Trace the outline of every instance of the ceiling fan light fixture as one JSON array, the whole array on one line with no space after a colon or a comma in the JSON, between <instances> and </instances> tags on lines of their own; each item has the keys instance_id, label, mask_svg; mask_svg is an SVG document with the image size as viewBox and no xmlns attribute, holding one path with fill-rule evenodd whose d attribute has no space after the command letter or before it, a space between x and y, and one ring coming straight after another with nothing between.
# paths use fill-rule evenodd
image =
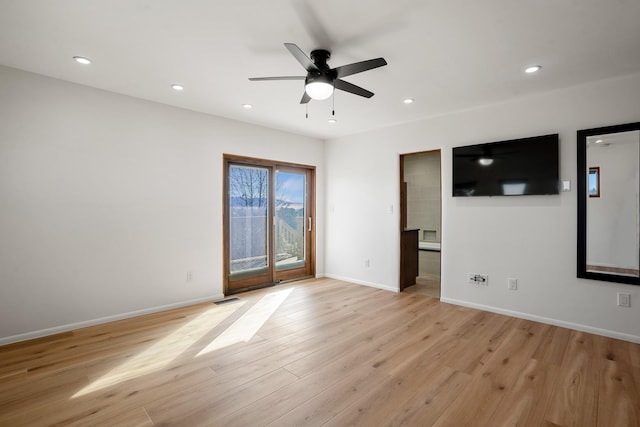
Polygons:
<instances>
[{"instance_id":1,"label":"ceiling fan light fixture","mask_svg":"<svg viewBox=\"0 0 640 427\"><path fill-rule=\"evenodd\" d=\"M312 99L317 100L325 100L331 96L334 90L334 86L328 82L320 81L315 81L309 82L305 85L305 91Z\"/></svg>"}]
</instances>

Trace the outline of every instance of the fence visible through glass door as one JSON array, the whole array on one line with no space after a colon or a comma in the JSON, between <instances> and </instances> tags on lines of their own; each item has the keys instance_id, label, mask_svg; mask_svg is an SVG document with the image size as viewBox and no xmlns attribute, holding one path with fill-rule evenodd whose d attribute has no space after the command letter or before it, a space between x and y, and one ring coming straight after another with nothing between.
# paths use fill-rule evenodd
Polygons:
<instances>
[{"instance_id":1,"label":"fence visible through glass door","mask_svg":"<svg viewBox=\"0 0 640 427\"><path fill-rule=\"evenodd\" d=\"M305 266L306 252L306 232L310 227L307 211L306 200L306 172L297 172L276 170L276 185L275 206L276 210L275 221L275 262L276 270L281 271Z\"/></svg>"},{"instance_id":2,"label":"fence visible through glass door","mask_svg":"<svg viewBox=\"0 0 640 427\"><path fill-rule=\"evenodd\" d=\"M269 267L269 228L268 224L269 210L269 169L260 167L239 165L230 165L229 170L229 220L230 250L230 268L231 278L238 279L267 274Z\"/></svg>"}]
</instances>

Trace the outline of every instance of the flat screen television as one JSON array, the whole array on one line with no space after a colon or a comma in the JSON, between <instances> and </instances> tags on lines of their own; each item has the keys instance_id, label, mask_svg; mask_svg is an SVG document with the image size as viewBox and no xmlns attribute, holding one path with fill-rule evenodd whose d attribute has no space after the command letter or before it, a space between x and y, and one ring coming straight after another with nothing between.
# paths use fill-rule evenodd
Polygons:
<instances>
[{"instance_id":1,"label":"flat screen television","mask_svg":"<svg viewBox=\"0 0 640 427\"><path fill-rule=\"evenodd\" d=\"M453 197L532 195L551 195L559 193L559 138L558 134L547 135L467 146L453 148Z\"/></svg>"}]
</instances>

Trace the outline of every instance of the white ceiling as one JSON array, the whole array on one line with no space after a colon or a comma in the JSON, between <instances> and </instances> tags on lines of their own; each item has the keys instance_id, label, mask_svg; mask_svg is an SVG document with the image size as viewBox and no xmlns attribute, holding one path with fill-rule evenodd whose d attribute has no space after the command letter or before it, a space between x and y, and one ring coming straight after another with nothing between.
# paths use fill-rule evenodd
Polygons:
<instances>
[{"instance_id":1,"label":"white ceiling","mask_svg":"<svg viewBox=\"0 0 640 427\"><path fill-rule=\"evenodd\" d=\"M640 0L331 0L247 0L229 1L207 0L0 0L0 64L148 100L325 139L501 101L524 95L632 73L640 72ZM249 82L249 76L305 75L305 71L284 47L283 42L293 42L306 52L322 47L332 51L331 67L383 56L390 65L344 79L376 93L370 100L337 90L335 98L336 124L327 123L332 107L331 100L310 102L309 118L305 120L305 107L299 104L304 85L303 81ZM93 65L82 66L71 60L75 54L93 59ZM522 69L536 63L544 67L538 74L528 75ZM173 82L185 85L183 93L171 90ZM413 105L402 104L405 97L416 98ZM246 102L255 105L250 111L241 108Z\"/></svg>"}]
</instances>

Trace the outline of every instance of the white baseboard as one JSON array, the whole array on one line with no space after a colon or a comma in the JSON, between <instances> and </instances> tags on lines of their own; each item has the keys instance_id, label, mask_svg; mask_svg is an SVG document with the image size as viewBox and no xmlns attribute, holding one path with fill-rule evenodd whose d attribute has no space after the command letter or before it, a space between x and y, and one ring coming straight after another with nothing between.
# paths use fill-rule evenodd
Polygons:
<instances>
[{"instance_id":1,"label":"white baseboard","mask_svg":"<svg viewBox=\"0 0 640 427\"><path fill-rule=\"evenodd\" d=\"M35 331L6 337L0 338L0 346L13 343L42 337L105 323L168 310L206 302L218 301L225 297L221 294L217 294L212 296L160 306L99 318Z\"/></svg>"},{"instance_id":2,"label":"white baseboard","mask_svg":"<svg viewBox=\"0 0 640 427\"><path fill-rule=\"evenodd\" d=\"M376 283L359 280L352 278L331 274L327 274L325 273L324 277L339 280L371 287L380 289L391 292L398 293L400 289L394 288L389 286Z\"/></svg>"},{"instance_id":3,"label":"white baseboard","mask_svg":"<svg viewBox=\"0 0 640 427\"><path fill-rule=\"evenodd\" d=\"M589 326L550 318L543 317L505 309L473 303L461 300L441 297L441 302L478 309L481 310L510 316L571 329L622 340L636 343L640 343L640 336L637 336Z\"/></svg>"}]
</instances>

